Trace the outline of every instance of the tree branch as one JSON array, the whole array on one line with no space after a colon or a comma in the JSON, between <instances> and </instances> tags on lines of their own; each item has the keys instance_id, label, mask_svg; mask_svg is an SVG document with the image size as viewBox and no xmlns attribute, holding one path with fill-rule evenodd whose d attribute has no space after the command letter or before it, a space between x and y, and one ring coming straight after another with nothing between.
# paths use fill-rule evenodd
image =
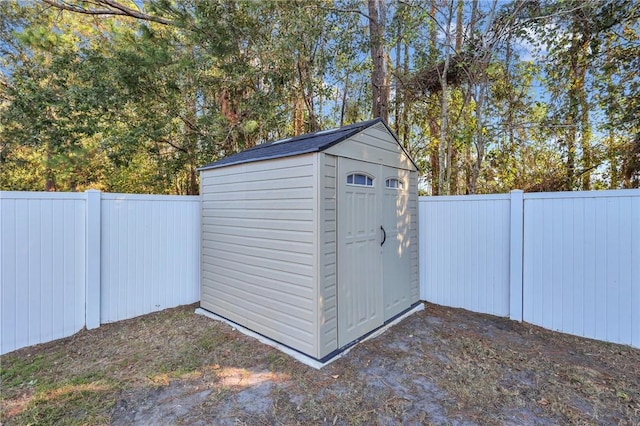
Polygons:
<instances>
[{"instance_id":1,"label":"tree branch","mask_svg":"<svg viewBox=\"0 0 640 426\"><path fill-rule=\"evenodd\" d=\"M147 14L146 13L129 8L113 0L99 0L91 3L95 4L99 8L87 8L70 4L61 0L42 0L45 4L63 10L81 14L90 15L124 16L146 21L154 22L165 25L173 25L173 22L164 18Z\"/></svg>"},{"instance_id":2,"label":"tree branch","mask_svg":"<svg viewBox=\"0 0 640 426\"><path fill-rule=\"evenodd\" d=\"M369 21L371 21L372 20L370 16L357 9L344 9L333 7L325 7L319 6L320 9L332 12L339 13L353 13L361 15L363 17Z\"/></svg>"}]
</instances>

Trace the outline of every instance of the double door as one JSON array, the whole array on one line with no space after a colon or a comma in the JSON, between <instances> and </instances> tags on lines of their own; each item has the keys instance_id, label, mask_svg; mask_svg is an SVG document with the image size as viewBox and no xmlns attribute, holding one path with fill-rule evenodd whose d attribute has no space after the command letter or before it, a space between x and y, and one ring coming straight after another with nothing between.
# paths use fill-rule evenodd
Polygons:
<instances>
[{"instance_id":1,"label":"double door","mask_svg":"<svg viewBox=\"0 0 640 426\"><path fill-rule=\"evenodd\" d=\"M388 320L410 306L410 277L411 271L409 242L409 232L411 220L409 208L409 171L345 158L339 158L337 183L338 209L338 336L339 346L343 346L384 324Z\"/></svg>"}]
</instances>

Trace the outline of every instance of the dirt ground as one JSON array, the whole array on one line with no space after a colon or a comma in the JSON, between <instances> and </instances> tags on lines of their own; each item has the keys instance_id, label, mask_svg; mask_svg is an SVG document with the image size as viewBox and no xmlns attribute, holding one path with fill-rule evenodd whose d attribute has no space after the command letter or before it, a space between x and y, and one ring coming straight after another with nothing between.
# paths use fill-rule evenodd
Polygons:
<instances>
[{"instance_id":1,"label":"dirt ground","mask_svg":"<svg viewBox=\"0 0 640 426\"><path fill-rule=\"evenodd\" d=\"M1 424L112 424L116 425L301 424L386 424L523 425L598 424L640 425L640 350L556 333L505 319L429 304L424 311L414 314L375 339L359 344L344 357L319 371L305 366L274 349L243 335L224 324L193 313L195 304L83 331L73 337L13 352L0 358L2 384L0 398Z\"/></svg>"}]
</instances>

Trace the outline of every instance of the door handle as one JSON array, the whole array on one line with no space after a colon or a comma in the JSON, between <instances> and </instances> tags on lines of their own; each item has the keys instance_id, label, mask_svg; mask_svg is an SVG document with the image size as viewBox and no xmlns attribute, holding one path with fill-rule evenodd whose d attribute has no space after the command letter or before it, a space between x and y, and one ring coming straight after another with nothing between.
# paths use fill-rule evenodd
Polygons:
<instances>
[{"instance_id":1,"label":"door handle","mask_svg":"<svg viewBox=\"0 0 640 426\"><path fill-rule=\"evenodd\" d=\"M383 238L381 244L379 245L383 246L386 241L386 232L382 226L380 226L380 228L383 234Z\"/></svg>"}]
</instances>

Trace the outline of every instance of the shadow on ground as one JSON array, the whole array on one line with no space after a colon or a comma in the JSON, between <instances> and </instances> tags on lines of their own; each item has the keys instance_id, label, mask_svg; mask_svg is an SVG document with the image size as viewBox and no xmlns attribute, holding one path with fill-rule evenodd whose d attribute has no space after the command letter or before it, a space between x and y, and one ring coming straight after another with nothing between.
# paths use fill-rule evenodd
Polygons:
<instances>
[{"instance_id":1,"label":"shadow on ground","mask_svg":"<svg viewBox=\"0 0 640 426\"><path fill-rule=\"evenodd\" d=\"M413 315L380 336L359 345L342 358L317 372L281 353L239 333L224 324L193 313L195 306L182 307L80 333L72 338L28 348L3 356L3 395L0 400L5 424L42 423L181 424L471 424L547 425L575 423L637 425L640 417L640 350L561 334L500 318L427 304L426 310ZM60 390L71 383L100 391L65 399Z\"/></svg>"}]
</instances>

